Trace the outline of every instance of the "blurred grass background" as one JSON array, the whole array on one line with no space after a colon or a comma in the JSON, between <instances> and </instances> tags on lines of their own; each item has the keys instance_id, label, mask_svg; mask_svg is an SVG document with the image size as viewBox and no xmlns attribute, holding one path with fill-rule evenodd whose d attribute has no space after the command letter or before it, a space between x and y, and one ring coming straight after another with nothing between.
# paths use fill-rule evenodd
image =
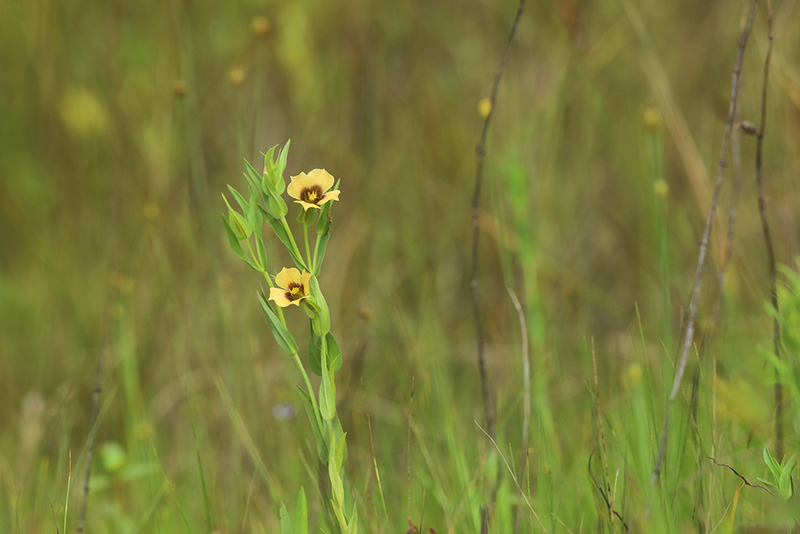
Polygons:
<instances>
[{"instance_id":1,"label":"blurred grass background","mask_svg":"<svg viewBox=\"0 0 800 534\"><path fill-rule=\"evenodd\" d=\"M492 447L472 421L482 421L469 295L470 205L481 116L477 104L487 95L516 7L516 2L321 0L214 2L36 2L0 3L0 422L0 531L48 532L77 521L95 364L104 338L106 353L88 527L89 532L277 532L278 504L306 486L314 515L321 514L309 428L303 417L285 418L279 409L298 405L293 367L275 345L255 298L259 278L230 252L219 218L226 184L242 187L243 157L257 163L263 150L292 138L288 175L322 166L342 182L322 282L346 361L339 396L350 448L348 471L371 532L405 531L408 511L441 532L479 531L479 506L489 498ZM519 324L504 283L514 286L528 313L534 388L529 480L520 483L533 494L549 531L593 529L605 514L585 467L595 445L589 340L594 338L612 460L624 474L638 461L623 494L628 518L643 516L652 465L684 307L687 303L727 110L733 62L747 5L720 1L630 2L559 0L528 3L504 77L488 142L482 216L481 273L489 373L498 408L498 444L519 470L522 398ZM754 138L743 137L743 188L722 333L701 366L701 409L710 440L697 449L756 463L770 434L770 373L756 350L769 345L768 276L753 179ZM764 166L777 258L788 265L798 253L800 144L800 8L795 0L777 1ZM757 123L767 33L761 12L745 55L740 117ZM682 467L674 446L669 495L686 506L668 520L684 526L698 522L687 492L709 465ZM717 523L726 511L739 479L721 472L705 490L707 517ZM516 494L506 473L492 532L510 532ZM716 293L711 280L721 257L722 226L717 228L700 318L710 316ZM377 496L365 410L367 404L389 515L385 518ZM198 446L212 504L203 506L194 447ZM659 109L662 125L648 131L643 118L649 108ZM763 518L763 507L742 504L740 513ZM406 437L413 384L413 421L410 447ZM271 270L287 261L273 245ZM538 531L538 524L527 516L524 531ZM712 368L726 379L718 392Z\"/></svg>"}]
</instances>

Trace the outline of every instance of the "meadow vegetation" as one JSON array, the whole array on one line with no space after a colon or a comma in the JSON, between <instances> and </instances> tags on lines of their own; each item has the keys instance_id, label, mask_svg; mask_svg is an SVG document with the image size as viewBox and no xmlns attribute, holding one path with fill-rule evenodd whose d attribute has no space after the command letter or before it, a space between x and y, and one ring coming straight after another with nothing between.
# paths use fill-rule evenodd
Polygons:
<instances>
[{"instance_id":1,"label":"meadow vegetation","mask_svg":"<svg viewBox=\"0 0 800 534\"><path fill-rule=\"evenodd\" d=\"M245 158L258 168L266 150L292 139L284 178L324 167L339 183L324 268L318 276L343 358L336 385L338 419L347 435L347 507L357 504L360 532L435 532L481 532L484 512L491 532L754 532L757 525L786 533L797 524L800 508L791 480L800 424L800 280L797 276L800 227L800 1L776 1L762 158L765 203L778 271L779 313L770 305L770 275L755 182L756 138L738 127L742 119L760 128L767 3L759 8L744 56L738 110L707 258L692 350L672 415L660 477L650 482L677 362L730 99L732 70L751 2L638 0L527 2L499 90L486 145L480 213L479 277L487 374L496 416L496 447L487 435L470 297L471 207L479 138L491 84L518 5L512 1L251 0L239 2L0 2L0 533L75 532L80 519L88 436L94 439L85 533L279 533L281 502L293 513L301 486L306 494L310 532L337 532L328 479L296 386L304 381L294 361L277 345L256 294L266 278L235 257L220 219L228 184L247 192ZM265 250L273 277L293 259L265 225ZM784 467L775 445L775 376L784 384ZM291 306L283 310L304 356L308 338L304 311ZM104 346L97 421L90 427L95 369ZM732 205L738 206L724 284L720 285ZM780 359L773 349L774 316L782 327ZM289 201L289 222L302 209Z\"/></svg>"}]
</instances>

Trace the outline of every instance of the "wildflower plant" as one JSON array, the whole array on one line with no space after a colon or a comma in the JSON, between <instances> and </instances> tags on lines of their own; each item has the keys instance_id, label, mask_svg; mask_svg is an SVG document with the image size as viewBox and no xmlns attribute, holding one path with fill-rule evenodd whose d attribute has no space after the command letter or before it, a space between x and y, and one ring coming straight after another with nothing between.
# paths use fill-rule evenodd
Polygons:
<instances>
[{"instance_id":1,"label":"wildflower plant","mask_svg":"<svg viewBox=\"0 0 800 534\"><path fill-rule=\"evenodd\" d=\"M283 177L290 145L289 141L277 154L273 146L265 155L264 171L260 174L246 160L247 198L229 185L230 192L242 212L237 212L222 194L229 211L227 219L223 214L223 223L233 252L252 268L262 274L269 288L269 297L262 289L258 294L259 302L279 346L287 355L291 356L302 376L305 387L298 387L315 439L319 459L327 468L331 486L331 505L340 530L344 534L358 533L358 519L355 503L346 507L343 468L347 453L345 437L336 409L335 373L342 366L342 353L331 329L330 312L318 281L330 234L332 204L339 199L338 182L334 188L334 177L323 169L315 169L292 177L288 188ZM311 321L307 358L309 369L322 378L316 393L299 355L299 349L286 321L283 308L301 307ZM274 277L270 276L263 230L265 221L287 250L294 263L294 267L283 267ZM281 534L308 534L306 497L301 488L294 521L285 506L281 506ZM283 198L284 192L302 207L295 222L302 227L302 250L287 219L289 207ZM308 233L316 234L312 252Z\"/></svg>"}]
</instances>

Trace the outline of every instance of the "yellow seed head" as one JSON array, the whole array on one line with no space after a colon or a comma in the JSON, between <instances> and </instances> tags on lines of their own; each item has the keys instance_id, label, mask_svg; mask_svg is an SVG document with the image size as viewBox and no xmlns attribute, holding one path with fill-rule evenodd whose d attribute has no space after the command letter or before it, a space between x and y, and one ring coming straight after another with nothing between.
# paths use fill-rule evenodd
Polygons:
<instances>
[{"instance_id":1,"label":"yellow seed head","mask_svg":"<svg viewBox=\"0 0 800 534\"><path fill-rule=\"evenodd\" d=\"M669 187L667 183L664 179L658 179L654 184L654 194L660 198L664 198L668 195L669 191Z\"/></svg>"},{"instance_id":2,"label":"yellow seed head","mask_svg":"<svg viewBox=\"0 0 800 534\"><path fill-rule=\"evenodd\" d=\"M490 112L492 107L491 100L488 98L484 98L480 100L478 108L480 114L483 119L487 118Z\"/></svg>"},{"instance_id":3,"label":"yellow seed head","mask_svg":"<svg viewBox=\"0 0 800 534\"><path fill-rule=\"evenodd\" d=\"M660 130L662 125L662 118L660 113L657 108L653 107L649 107L644 110L643 117L645 129L650 132L654 133Z\"/></svg>"}]
</instances>

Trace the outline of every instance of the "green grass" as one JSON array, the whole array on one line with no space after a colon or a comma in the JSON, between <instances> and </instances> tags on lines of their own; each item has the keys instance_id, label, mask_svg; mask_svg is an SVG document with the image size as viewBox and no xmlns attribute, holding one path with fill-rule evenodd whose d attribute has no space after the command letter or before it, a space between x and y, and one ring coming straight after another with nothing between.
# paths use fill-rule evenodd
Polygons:
<instances>
[{"instance_id":1,"label":"green grass","mask_svg":"<svg viewBox=\"0 0 800 534\"><path fill-rule=\"evenodd\" d=\"M701 189L716 165L743 7L720 1L637 4L648 32L639 36L618 2L528 3L503 80L487 145L480 256L488 370L498 415L498 452L475 423L484 426L469 294L470 202L481 121L477 103L487 95L516 3L295 1L289 2L194 4L0 3L0 341L0 532L75 531L79 519L96 356L107 340L85 533L279 533L281 501L293 513L301 486L307 496L310 531L331 530L313 437L294 386L302 377L274 342L255 295L262 280L231 253L219 217L226 183L242 188L243 161L291 137L288 174L323 166L342 183L321 280L345 360L336 393L349 451L346 469L364 532L405 532L409 518L425 532L480 532L480 508L499 484L490 533L512 532L519 514L522 532L541 532L500 458L503 454L548 532L622 532L593 483L611 483L614 506L633 532L730 532L747 525L789 525L798 514L796 496L784 503L707 459L729 464L753 483L770 477L761 449L772 446L772 367L761 352L771 346L767 265L752 179L754 140L742 137L744 177L733 260L723 296L715 288L726 216L718 217L701 300L698 335L710 334L705 349L693 356L675 405L663 473L655 487L649 484L707 208ZM800 34L795 2L775 4L776 39L769 93L764 169L778 262L796 266L798 216ZM760 13L745 58L740 117L756 123L766 36ZM522 450L524 402L520 323L505 286L513 288L525 311L531 367L530 448ZM276 242L266 242L271 272L290 262ZM798 450L795 404L787 417L787 454ZM661 130L647 130L642 114L655 105L665 118ZM707 329L718 298L725 300L720 329ZM254 33L251 22L264 15L272 25L267 37ZM792 380L797 352L788 345L785 379ZM277 420L272 408L289 404L298 416ZM591 352L594 339L599 391L595 396ZM112 462L113 443L125 452L121 466ZM667 196L654 196L654 182L665 180ZM653 76L653 57L666 81ZM727 214L727 185L720 210Z\"/></svg>"}]
</instances>

